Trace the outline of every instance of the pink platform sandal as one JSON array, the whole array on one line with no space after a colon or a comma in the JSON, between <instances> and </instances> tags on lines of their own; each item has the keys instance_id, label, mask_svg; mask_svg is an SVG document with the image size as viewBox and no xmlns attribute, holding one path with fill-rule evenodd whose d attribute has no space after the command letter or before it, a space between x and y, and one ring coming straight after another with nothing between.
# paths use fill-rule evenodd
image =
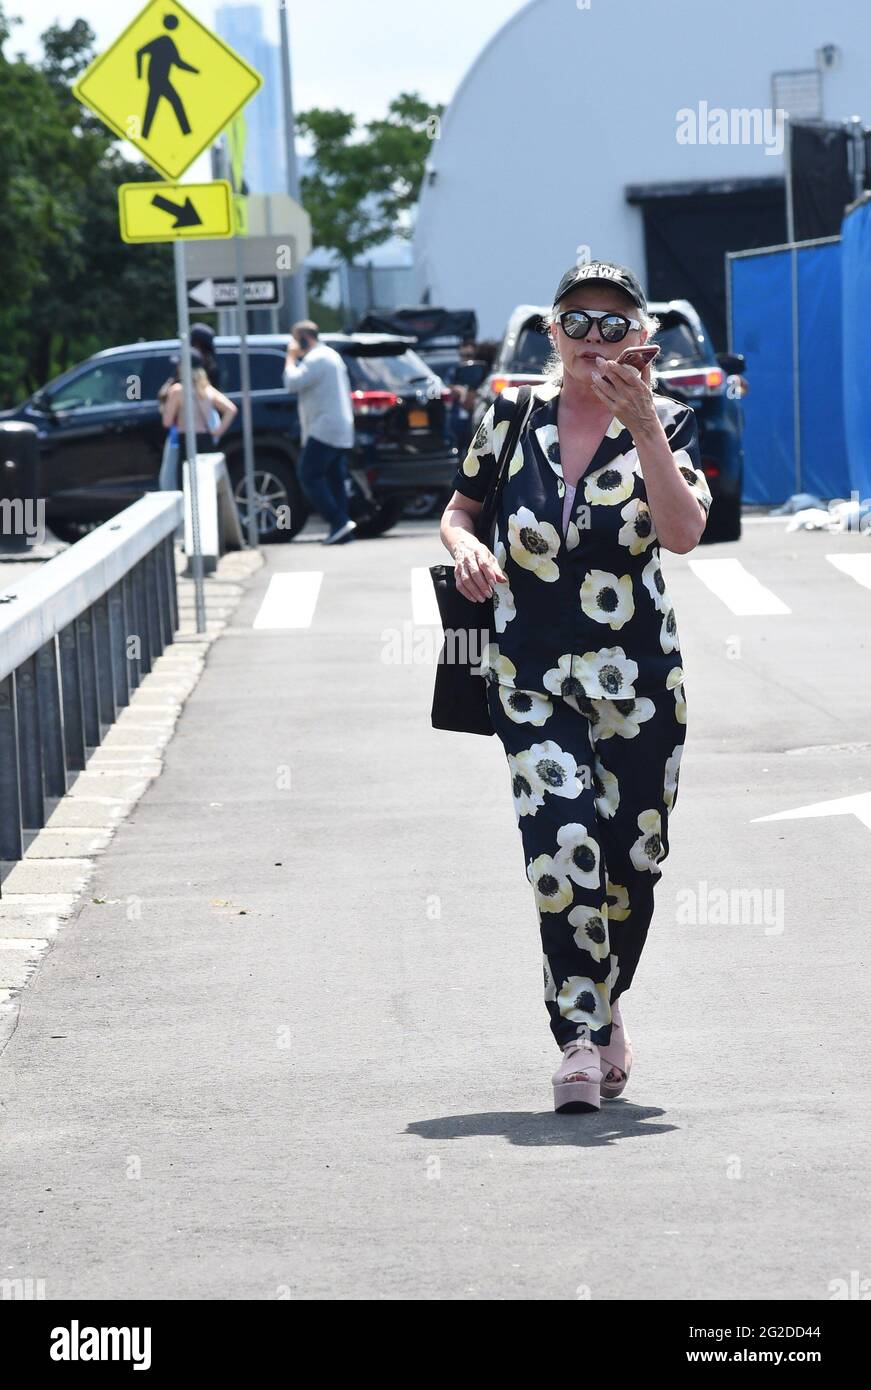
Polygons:
<instances>
[{"instance_id":1,"label":"pink platform sandal","mask_svg":"<svg viewBox=\"0 0 871 1390\"><path fill-rule=\"evenodd\" d=\"M627 1083L633 1059L633 1054L631 1041L625 1029L620 1012L618 999L611 1004L612 1021L611 1040L608 1045L600 1045L599 1050L603 1074L601 1085L601 1095L609 1099L617 1098L623 1091Z\"/></svg>"},{"instance_id":2,"label":"pink platform sandal","mask_svg":"<svg viewBox=\"0 0 871 1390\"><path fill-rule=\"evenodd\" d=\"M581 1037L566 1044L563 1053L563 1059L552 1079L554 1094L554 1109L559 1113L599 1110L601 1103L602 1070L599 1060L599 1049L587 1037Z\"/></svg>"}]
</instances>

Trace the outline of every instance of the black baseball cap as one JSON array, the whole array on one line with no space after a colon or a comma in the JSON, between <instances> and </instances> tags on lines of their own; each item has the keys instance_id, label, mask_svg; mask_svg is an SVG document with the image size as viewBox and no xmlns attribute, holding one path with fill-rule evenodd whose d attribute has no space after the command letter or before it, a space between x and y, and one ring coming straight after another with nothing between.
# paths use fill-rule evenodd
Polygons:
<instances>
[{"instance_id":1,"label":"black baseball cap","mask_svg":"<svg viewBox=\"0 0 871 1390\"><path fill-rule=\"evenodd\" d=\"M629 268L605 261L595 261L585 264L575 264L567 270L560 281L553 301L555 305L571 290L580 285L591 283L609 284L619 288L629 296L639 309L646 312L647 302L639 281L635 275Z\"/></svg>"}]
</instances>

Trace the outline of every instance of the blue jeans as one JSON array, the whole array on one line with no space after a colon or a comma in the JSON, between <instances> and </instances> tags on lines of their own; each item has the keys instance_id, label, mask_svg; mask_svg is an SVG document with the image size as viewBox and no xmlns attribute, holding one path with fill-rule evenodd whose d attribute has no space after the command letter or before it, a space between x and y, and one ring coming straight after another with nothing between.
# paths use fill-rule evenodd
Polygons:
<instances>
[{"instance_id":1,"label":"blue jeans","mask_svg":"<svg viewBox=\"0 0 871 1390\"><path fill-rule=\"evenodd\" d=\"M310 505L326 519L331 533L343 527L349 519L345 481L347 474L346 450L327 444L313 437L309 437L301 452L297 468L297 478Z\"/></svg>"}]
</instances>

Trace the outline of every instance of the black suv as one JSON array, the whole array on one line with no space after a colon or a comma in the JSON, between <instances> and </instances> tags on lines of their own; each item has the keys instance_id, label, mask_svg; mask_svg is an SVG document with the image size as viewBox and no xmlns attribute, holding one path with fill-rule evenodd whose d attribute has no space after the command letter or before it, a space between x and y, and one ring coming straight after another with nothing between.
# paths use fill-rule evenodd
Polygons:
<instances>
[{"instance_id":1,"label":"black suv","mask_svg":"<svg viewBox=\"0 0 871 1390\"><path fill-rule=\"evenodd\" d=\"M0 419L25 420L37 426L40 448L39 496L46 500L47 523L62 538L75 539L84 525L106 520L157 485L164 438L156 393L172 374L176 340L137 343L105 350L64 373ZM363 490L395 500L397 516L402 500L450 483L457 466L457 450L447 441L446 387L412 349L410 341L394 335L358 334L321 334L321 341L340 352L349 370L356 425L356 445L349 463ZM305 524L310 511L295 476L300 443L297 404L282 382L287 335L249 335L249 342L259 531L262 541L290 540ZM240 388L239 339L235 335L215 338L220 389L238 404ZM240 411L222 442L244 521L244 466ZM280 530L276 523L277 507L290 506L291 527Z\"/></svg>"},{"instance_id":2,"label":"black suv","mask_svg":"<svg viewBox=\"0 0 871 1390\"><path fill-rule=\"evenodd\" d=\"M655 365L658 376L657 390L692 406L697 418L702 466L714 499L703 537L704 542L733 540L740 538L743 471L743 413L741 399L746 390L743 356L715 353L710 338L693 305L685 299L648 303L648 310L661 324L652 341L660 345L661 353ZM522 304L512 314L493 371L479 392L475 421L479 422L495 395L509 385L538 382L553 345L542 323L542 307Z\"/></svg>"}]
</instances>

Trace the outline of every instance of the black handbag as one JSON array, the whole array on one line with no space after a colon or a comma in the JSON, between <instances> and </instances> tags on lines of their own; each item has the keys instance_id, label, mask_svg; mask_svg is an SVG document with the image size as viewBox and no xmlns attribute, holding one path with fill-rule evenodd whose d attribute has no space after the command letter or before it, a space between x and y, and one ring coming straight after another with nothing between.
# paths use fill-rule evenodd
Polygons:
<instances>
[{"instance_id":1,"label":"black handbag","mask_svg":"<svg viewBox=\"0 0 871 1390\"><path fill-rule=\"evenodd\" d=\"M445 638L437 665L431 716L432 726L438 729L487 735L494 734L487 701L487 682L479 669L484 648L489 639L493 602L479 603L468 599L456 589L454 565L438 564L429 567ZM491 551L498 499L532 402L531 387L521 386L497 464L496 475L476 520L475 534Z\"/></svg>"}]
</instances>

